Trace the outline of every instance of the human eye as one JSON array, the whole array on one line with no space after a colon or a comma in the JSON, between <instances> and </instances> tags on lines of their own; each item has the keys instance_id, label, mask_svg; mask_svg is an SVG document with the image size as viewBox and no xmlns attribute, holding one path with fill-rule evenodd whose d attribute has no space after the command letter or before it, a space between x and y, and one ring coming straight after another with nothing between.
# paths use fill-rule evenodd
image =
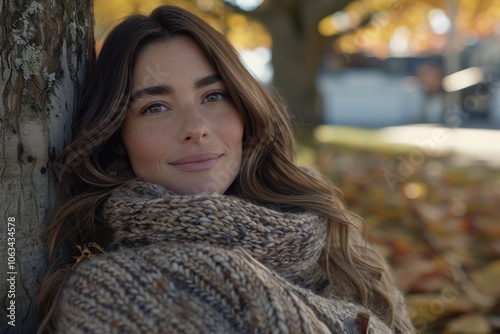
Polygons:
<instances>
[{"instance_id":1,"label":"human eye","mask_svg":"<svg viewBox=\"0 0 500 334\"><path fill-rule=\"evenodd\" d=\"M226 92L222 91L216 91L208 93L204 98L203 101L211 103L218 102L224 99L230 99L230 97Z\"/></svg>"},{"instance_id":2,"label":"human eye","mask_svg":"<svg viewBox=\"0 0 500 334\"><path fill-rule=\"evenodd\" d=\"M156 102L146 105L144 108L141 109L140 113L141 115L148 114L155 114L167 111L168 109L164 104Z\"/></svg>"}]
</instances>

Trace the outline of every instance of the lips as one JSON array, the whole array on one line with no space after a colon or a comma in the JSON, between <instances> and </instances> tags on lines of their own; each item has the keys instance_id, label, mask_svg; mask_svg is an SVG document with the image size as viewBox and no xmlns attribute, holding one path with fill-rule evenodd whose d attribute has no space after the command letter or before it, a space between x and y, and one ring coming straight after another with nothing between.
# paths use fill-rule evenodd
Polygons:
<instances>
[{"instance_id":1,"label":"lips","mask_svg":"<svg viewBox=\"0 0 500 334\"><path fill-rule=\"evenodd\" d=\"M194 154L185 156L179 159L169 163L169 164L180 170L188 172L197 172L206 170L211 168L219 161L223 154L217 153L201 153L199 154Z\"/></svg>"}]
</instances>

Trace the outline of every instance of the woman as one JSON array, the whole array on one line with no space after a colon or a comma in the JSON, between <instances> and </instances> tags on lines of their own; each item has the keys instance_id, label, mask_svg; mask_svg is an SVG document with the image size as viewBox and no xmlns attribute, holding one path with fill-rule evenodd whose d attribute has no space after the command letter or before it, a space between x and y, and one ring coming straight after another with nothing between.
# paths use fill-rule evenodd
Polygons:
<instances>
[{"instance_id":1,"label":"woman","mask_svg":"<svg viewBox=\"0 0 500 334\"><path fill-rule=\"evenodd\" d=\"M237 53L223 36L197 17L179 8L161 6L149 16L132 16L116 27L107 39L88 79L76 114L74 138L58 158L62 201L51 222L48 235L49 271L43 283L39 296L40 332L224 332L361 333L414 332L385 264L361 239L356 217L346 211L339 200L340 192L326 181L296 166L294 162L295 146L285 106L270 95L241 64Z\"/></svg>"}]
</instances>

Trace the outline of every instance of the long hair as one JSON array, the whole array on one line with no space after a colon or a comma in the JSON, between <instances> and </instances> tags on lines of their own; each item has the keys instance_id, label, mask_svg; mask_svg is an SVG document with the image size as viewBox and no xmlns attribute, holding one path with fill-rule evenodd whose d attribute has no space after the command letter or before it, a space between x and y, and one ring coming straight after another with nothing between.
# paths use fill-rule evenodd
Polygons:
<instances>
[{"instance_id":1,"label":"long hair","mask_svg":"<svg viewBox=\"0 0 500 334\"><path fill-rule=\"evenodd\" d=\"M135 15L126 19L110 33L86 82L84 91L75 114L73 140L61 153L55 163L59 179L60 203L51 218L47 234L47 247L49 268L39 293L38 313L41 320L40 333L53 331L60 291L71 270L78 252L75 246L96 242L105 248L113 239L112 232L106 221L100 218L100 209L105 198L112 190L133 178L108 173L111 163L124 155L120 135L120 127L126 115L130 99L133 69L138 55L146 46L159 41L166 41L177 36L188 36L196 42L221 77L244 123L242 166L230 190L261 203L274 203L286 208L299 208L316 211L328 220L327 242L319 263L332 283L342 281L353 293L352 297L378 314L388 325L407 333L413 332L412 327L395 304L394 285L382 259L358 238L362 225L355 223L353 217L342 205L340 191L326 180L300 169L294 162L296 147L287 108L278 98L270 94L244 67L236 51L225 37L195 15L176 7L164 6L156 9L149 16Z\"/></svg>"}]
</instances>

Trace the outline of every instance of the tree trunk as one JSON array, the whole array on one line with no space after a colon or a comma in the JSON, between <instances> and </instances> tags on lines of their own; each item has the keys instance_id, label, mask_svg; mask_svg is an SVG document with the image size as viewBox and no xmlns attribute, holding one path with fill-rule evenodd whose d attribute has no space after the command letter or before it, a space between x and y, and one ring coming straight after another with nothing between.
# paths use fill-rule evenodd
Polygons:
<instances>
[{"instance_id":1,"label":"tree trunk","mask_svg":"<svg viewBox=\"0 0 500 334\"><path fill-rule=\"evenodd\" d=\"M271 35L273 43L273 57L274 79L273 83L277 90L284 98L290 109L294 115L299 117L298 122L308 124L317 124L319 119L318 112L314 107L314 102L316 89L315 78L317 63L316 58L309 55L317 51L312 45L318 36L311 34L302 27L302 23L297 21L296 13L287 11L286 9L275 6L269 10L265 20L262 21L268 29Z\"/></svg>"},{"instance_id":2,"label":"tree trunk","mask_svg":"<svg viewBox=\"0 0 500 334\"><path fill-rule=\"evenodd\" d=\"M51 161L69 139L74 101L83 82L88 62L94 58L93 26L93 1L74 1L52 0L37 1L21 0L1 0L0 5L0 91L1 95L0 112L0 239L1 259L0 263L1 333L36 333L35 307L37 292L46 267L43 231L48 213L56 200L55 179L50 167Z\"/></svg>"},{"instance_id":3,"label":"tree trunk","mask_svg":"<svg viewBox=\"0 0 500 334\"><path fill-rule=\"evenodd\" d=\"M305 125L316 125L322 122L322 102L317 88L316 81L317 72L321 63L321 56L326 46L327 39L320 35L317 28L319 21L326 16L344 8L351 0L324 1L320 0L305 1L301 0L271 0L256 12L248 14L262 22L270 32L273 42L272 50L273 54L274 80L273 84L284 98L293 112L301 118L297 120Z\"/></svg>"}]
</instances>

